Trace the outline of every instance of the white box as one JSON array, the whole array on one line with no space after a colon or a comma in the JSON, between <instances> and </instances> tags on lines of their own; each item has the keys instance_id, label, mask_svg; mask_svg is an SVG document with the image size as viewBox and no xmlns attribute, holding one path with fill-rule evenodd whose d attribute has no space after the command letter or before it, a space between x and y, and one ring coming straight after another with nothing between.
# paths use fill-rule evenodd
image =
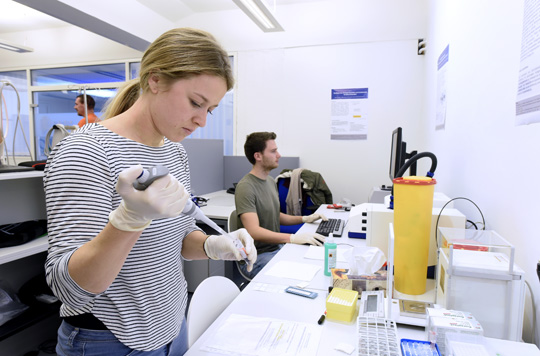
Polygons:
<instances>
[{"instance_id":1,"label":"white box","mask_svg":"<svg viewBox=\"0 0 540 356\"><path fill-rule=\"evenodd\" d=\"M442 245L439 255L439 264L437 270L437 296L436 303L444 308L456 310L465 310L471 312L482 325L485 336L521 342L523 323L525 287L524 280L524 271L513 263L514 247L493 231L440 228Z\"/></svg>"},{"instance_id":2,"label":"white box","mask_svg":"<svg viewBox=\"0 0 540 356\"><path fill-rule=\"evenodd\" d=\"M429 340L430 333L433 332L436 337L435 341L437 344L442 355L446 355L446 337L447 333L454 333L476 335L483 336L483 329L480 323L476 320L457 319L449 317L428 317L428 324L426 328L426 336Z\"/></svg>"}]
</instances>

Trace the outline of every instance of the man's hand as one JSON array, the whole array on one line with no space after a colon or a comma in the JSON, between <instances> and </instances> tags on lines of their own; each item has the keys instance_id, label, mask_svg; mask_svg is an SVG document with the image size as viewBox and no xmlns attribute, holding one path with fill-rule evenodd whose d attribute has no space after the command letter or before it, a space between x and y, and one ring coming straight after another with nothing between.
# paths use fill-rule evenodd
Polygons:
<instances>
[{"instance_id":1,"label":"man's hand","mask_svg":"<svg viewBox=\"0 0 540 356\"><path fill-rule=\"evenodd\" d=\"M299 244L301 245L306 244L320 246L324 243L325 239L326 238L322 235L314 233L299 233L295 234L290 235L290 242L295 244Z\"/></svg>"},{"instance_id":2,"label":"man's hand","mask_svg":"<svg viewBox=\"0 0 540 356\"><path fill-rule=\"evenodd\" d=\"M325 215L321 214L313 214L306 216L302 216L302 222L305 223L312 223L320 219L324 220L322 221L327 221L328 219Z\"/></svg>"}]
</instances>

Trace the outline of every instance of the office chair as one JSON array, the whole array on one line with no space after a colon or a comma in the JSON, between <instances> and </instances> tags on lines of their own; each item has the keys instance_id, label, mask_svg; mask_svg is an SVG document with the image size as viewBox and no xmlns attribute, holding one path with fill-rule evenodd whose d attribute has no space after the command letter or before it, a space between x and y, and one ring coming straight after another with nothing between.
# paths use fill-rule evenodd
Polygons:
<instances>
[{"instance_id":1,"label":"office chair","mask_svg":"<svg viewBox=\"0 0 540 356\"><path fill-rule=\"evenodd\" d=\"M198 286L192 296L188 309L187 318L188 344L189 349L202 334L217 318L236 297L240 292L239 288L228 278L221 276L211 276L202 281Z\"/></svg>"},{"instance_id":2,"label":"office chair","mask_svg":"<svg viewBox=\"0 0 540 356\"><path fill-rule=\"evenodd\" d=\"M287 214L287 207L286 200L289 190L290 182L291 178L278 178L277 182L280 205L280 211L285 214ZM311 199L306 193L304 189L302 189L302 204L301 215L308 215L312 214L315 210L319 207L313 203ZM303 224L299 224L295 225L280 225L280 232L293 234L297 232Z\"/></svg>"},{"instance_id":3,"label":"office chair","mask_svg":"<svg viewBox=\"0 0 540 356\"><path fill-rule=\"evenodd\" d=\"M236 210L235 210L231 212L231 213L228 220L228 231L230 232L234 231L238 229L238 217L236 213ZM237 269L243 278L248 282L252 281L250 280L252 279L245 275L239 265L239 261L235 261L235 262ZM245 287L244 283L241 284L241 290Z\"/></svg>"}]
</instances>

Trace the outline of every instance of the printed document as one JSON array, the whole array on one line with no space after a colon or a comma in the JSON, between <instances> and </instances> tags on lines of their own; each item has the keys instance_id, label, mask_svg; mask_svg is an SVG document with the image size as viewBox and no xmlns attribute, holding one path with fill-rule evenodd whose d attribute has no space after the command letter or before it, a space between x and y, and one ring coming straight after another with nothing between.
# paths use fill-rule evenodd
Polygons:
<instances>
[{"instance_id":1,"label":"printed document","mask_svg":"<svg viewBox=\"0 0 540 356\"><path fill-rule=\"evenodd\" d=\"M321 335L322 329L319 325L268 318L261 318L236 314L231 314L221 327L207 340L200 350L228 355L249 356L311 356L316 355Z\"/></svg>"}]
</instances>

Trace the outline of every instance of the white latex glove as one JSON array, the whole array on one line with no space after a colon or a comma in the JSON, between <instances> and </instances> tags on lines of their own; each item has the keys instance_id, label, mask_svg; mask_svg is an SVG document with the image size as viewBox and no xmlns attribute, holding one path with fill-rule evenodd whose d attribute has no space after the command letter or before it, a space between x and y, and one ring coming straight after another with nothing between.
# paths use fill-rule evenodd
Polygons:
<instances>
[{"instance_id":1,"label":"white latex glove","mask_svg":"<svg viewBox=\"0 0 540 356\"><path fill-rule=\"evenodd\" d=\"M153 219L174 217L180 215L186 203L190 196L180 182L170 174L154 181L146 190L140 191L135 189L132 185L142 171L142 165L136 165L125 170L120 173L116 186L116 190L122 198L121 204L113 211L109 215L109 220L113 226L120 230L127 231L139 231L143 230L150 224Z\"/></svg>"},{"instance_id":2,"label":"white latex glove","mask_svg":"<svg viewBox=\"0 0 540 356\"><path fill-rule=\"evenodd\" d=\"M292 234L290 237L290 242L295 244L299 244L301 245L306 244L313 245L322 246L326 238L322 235L314 233L298 233L296 234Z\"/></svg>"},{"instance_id":3,"label":"white latex glove","mask_svg":"<svg viewBox=\"0 0 540 356\"><path fill-rule=\"evenodd\" d=\"M321 214L313 214L306 216L302 216L302 222L307 223L312 223L320 219L324 220L322 221L327 221L328 219L325 215Z\"/></svg>"},{"instance_id":4,"label":"white latex glove","mask_svg":"<svg viewBox=\"0 0 540 356\"><path fill-rule=\"evenodd\" d=\"M204 250L209 258L215 260L243 260L242 256L230 237L223 235L211 235L204 241ZM228 234L233 238L237 238L242 242L245 251L248 257L249 263L247 267L247 271L251 271L257 258L257 251L254 245L253 239L244 227L243 228L232 232Z\"/></svg>"}]
</instances>

